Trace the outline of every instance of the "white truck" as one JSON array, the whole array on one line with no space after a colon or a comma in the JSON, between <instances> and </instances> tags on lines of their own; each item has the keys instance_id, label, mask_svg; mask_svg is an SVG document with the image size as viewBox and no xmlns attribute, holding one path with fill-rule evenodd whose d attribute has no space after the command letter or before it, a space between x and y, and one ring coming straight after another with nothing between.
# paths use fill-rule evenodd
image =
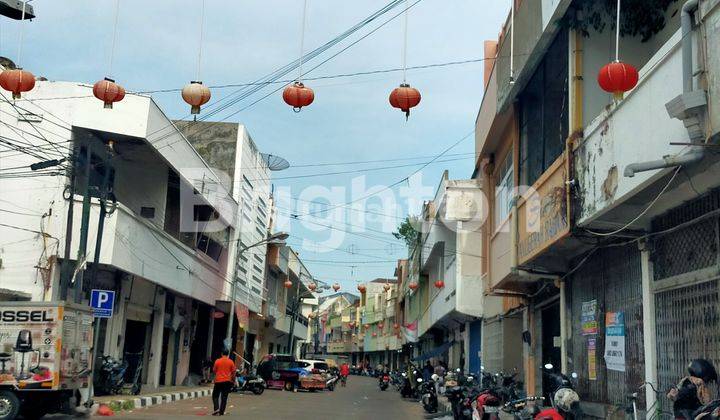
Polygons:
<instances>
[{"instance_id":1,"label":"white truck","mask_svg":"<svg viewBox=\"0 0 720 420\"><path fill-rule=\"evenodd\" d=\"M92 375L93 313L89 307L65 302L0 302L0 420L11 420L20 415L27 419L38 418L51 413L71 413L88 402Z\"/></svg>"}]
</instances>

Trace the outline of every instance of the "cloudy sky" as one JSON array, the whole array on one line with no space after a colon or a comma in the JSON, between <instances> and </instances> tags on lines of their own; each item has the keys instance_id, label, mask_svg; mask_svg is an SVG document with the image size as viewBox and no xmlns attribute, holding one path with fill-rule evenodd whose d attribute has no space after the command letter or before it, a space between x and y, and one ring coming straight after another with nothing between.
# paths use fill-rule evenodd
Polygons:
<instances>
[{"instance_id":1,"label":"cloudy sky","mask_svg":"<svg viewBox=\"0 0 720 420\"><path fill-rule=\"evenodd\" d=\"M472 134L418 174L411 182L397 183L471 132L482 97L482 62L454 66L408 71L407 81L422 92L422 102L406 122L403 113L388 106L388 93L403 80L400 72L306 82L315 92L315 102L298 114L292 112L277 93L241 112L235 113L277 87L273 86L211 118L245 124L261 151L283 156L297 167L274 173L279 198L278 211L283 227L291 232L290 244L298 249L314 276L329 282L339 281L345 290L355 291L355 282L393 275L394 261L407 255L403 243L392 238L391 230L407 212L418 214L422 200L432 198L444 169L449 169L451 178L468 178L472 172L474 143ZM206 0L206 7L201 78L208 86L250 82L298 58L303 0ZM119 23L112 75L131 92L179 88L196 77L201 0L120 0ZM115 6L115 0L34 0L37 18L25 27L21 65L39 77L92 83L107 75ZM421 0L409 13L407 64L414 66L482 58L483 40L497 38L501 22L509 9L509 0ZM402 64L403 17L394 20L307 76L311 77L397 68ZM306 50L314 49L387 4L391 0L309 0L305 39ZM0 54L16 59L19 23L4 18L0 22ZM189 110L177 92L152 94L171 118L185 118ZM401 11L401 5L317 60L316 64ZM340 207L327 211L327 204L344 204L396 183L377 197L354 204L355 211ZM213 90L213 100L233 93L236 89ZM301 214L300 220L289 220L291 214ZM328 163L346 163L341 165L309 166ZM350 171L357 173L329 174Z\"/></svg>"}]
</instances>

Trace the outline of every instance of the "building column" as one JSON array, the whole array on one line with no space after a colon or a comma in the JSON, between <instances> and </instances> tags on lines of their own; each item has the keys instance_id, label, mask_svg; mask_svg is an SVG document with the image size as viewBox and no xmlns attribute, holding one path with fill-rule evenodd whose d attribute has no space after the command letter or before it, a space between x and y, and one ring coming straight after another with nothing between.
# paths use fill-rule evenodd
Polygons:
<instances>
[{"instance_id":1,"label":"building column","mask_svg":"<svg viewBox=\"0 0 720 420\"><path fill-rule=\"evenodd\" d=\"M208 359L212 359L212 348L214 340L214 330L215 318L211 314L208 321L208 340L206 345L206 349L205 358Z\"/></svg>"},{"instance_id":2,"label":"building column","mask_svg":"<svg viewBox=\"0 0 720 420\"><path fill-rule=\"evenodd\" d=\"M560 300L559 304L560 310L560 326L561 348L561 373L568 375L568 356L567 352L568 332L568 324L567 326L568 316L566 281L559 280Z\"/></svg>"},{"instance_id":3,"label":"building column","mask_svg":"<svg viewBox=\"0 0 720 420\"><path fill-rule=\"evenodd\" d=\"M108 322L105 340L105 353L115 358L123 358L122 349L124 348L125 334L125 326L126 320L125 315L130 296L132 281L132 277L122 276L119 293L116 297L115 306L115 311L112 318Z\"/></svg>"},{"instance_id":4,"label":"building column","mask_svg":"<svg viewBox=\"0 0 720 420\"><path fill-rule=\"evenodd\" d=\"M153 389L159 388L162 354L163 337L164 333L166 293L164 289L157 287L156 294L156 303L153 309L152 327L150 349L150 356L148 364L148 386Z\"/></svg>"},{"instance_id":5,"label":"building column","mask_svg":"<svg viewBox=\"0 0 720 420\"><path fill-rule=\"evenodd\" d=\"M658 387L657 366L657 343L655 319L655 297L653 291L653 280L652 263L650 259L650 252L645 241L638 244L641 252L641 267L643 310L643 340L645 364L645 381L650 383L656 388ZM646 407L650 407L654 405L656 401L656 394L653 392L646 392Z\"/></svg>"}]
</instances>

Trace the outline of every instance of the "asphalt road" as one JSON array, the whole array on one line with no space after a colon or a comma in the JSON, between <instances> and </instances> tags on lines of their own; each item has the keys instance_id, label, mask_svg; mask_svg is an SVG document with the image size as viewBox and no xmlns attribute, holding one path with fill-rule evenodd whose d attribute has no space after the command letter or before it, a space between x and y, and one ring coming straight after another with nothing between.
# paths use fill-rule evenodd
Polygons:
<instances>
[{"instance_id":1,"label":"asphalt road","mask_svg":"<svg viewBox=\"0 0 720 420\"><path fill-rule=\"evenodd\" d=\"M339 387L333 392L328 391L311 393L300 391L296 393L276 390L267 390L260 396L249 394L230 394L225 418L261 420L266 419L299 419L370 419L374 420L389 419L424 419L423 410L420 403L401 399L399 393L390 388L386 391L379 391L376 379L351 375L345 388ZM212 412L212 402L210 397L180 401L116 414L116 418L148 419L191 418L199 416L210 416Z\"/></svg>"}]
</instances>

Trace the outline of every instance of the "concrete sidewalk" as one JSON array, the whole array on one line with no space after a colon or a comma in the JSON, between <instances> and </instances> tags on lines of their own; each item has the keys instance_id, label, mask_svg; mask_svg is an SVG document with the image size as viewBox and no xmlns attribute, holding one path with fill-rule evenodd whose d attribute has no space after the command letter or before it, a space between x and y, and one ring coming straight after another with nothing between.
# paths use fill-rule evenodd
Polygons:
<instances>
[{"instance_id":1,"label":"concrete sidewalk","mask_svg":"<svg viewBox=\"0 0 720 420\"><path fill-rule=\"evenodd\" d=\"M180 386L170 387L165 387L152 392L142 393L139 395L113 395L94 397L96 403L108 405L114 412L130 410L178 401L202 397L211 395L212 391L212 385L207 386L187 387Z\"/></svg>"}]
</instances>

